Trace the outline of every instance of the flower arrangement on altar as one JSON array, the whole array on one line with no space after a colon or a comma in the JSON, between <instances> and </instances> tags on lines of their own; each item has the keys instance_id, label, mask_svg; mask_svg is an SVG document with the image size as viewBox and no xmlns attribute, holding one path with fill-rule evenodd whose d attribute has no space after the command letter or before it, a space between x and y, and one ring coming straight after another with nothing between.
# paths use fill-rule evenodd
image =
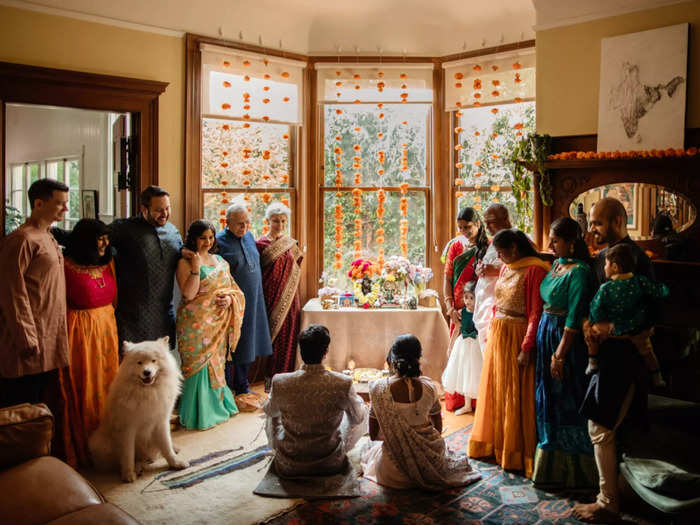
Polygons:
<instances>
[{"instance_id":1,"label":"flower arrangement on altar","mask_svg":"<svg viewBox=\"0 0 700 525\"><path fill-rule=\"evenodd\" d=\"M417 265L413 274L412 283L416 289L417 292L419 293L425 290L427 284L434 275L434 274L431 268Z\"/></svg>"},{"instance_id":2,"label":"flower arrangement on altar","mask_svg":"<svg viewBox=\"0 0 700 525\"><path fill-rule=\"evenodd\" d=\"M379 274L380 269L378 264L368 259L359 258L352 262L348 275L353 281L353 288L354 296L359 306L366 309L372 307L376 307L380 306L380 295L381 285L379 280L372 281L372 277Z\"/></svg>"},{"instance_id":3,"label":"flower arrangement on altar","mask_svg":"<svg viewBox=\"0 0 700 525\"><path fill-rule=\"evenodd\" d=\"M368 259L358 258L352 262L348 275L353 281L361 280L365 277L372 277L380 272L379 264Z\"/></svg>"}]
</instances>

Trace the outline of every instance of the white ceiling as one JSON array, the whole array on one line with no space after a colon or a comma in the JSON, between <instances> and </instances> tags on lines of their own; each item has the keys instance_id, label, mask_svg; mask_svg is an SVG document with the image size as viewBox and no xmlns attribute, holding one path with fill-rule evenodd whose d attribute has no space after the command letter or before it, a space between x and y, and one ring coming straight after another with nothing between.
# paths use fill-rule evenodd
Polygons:
<instances>
[{"instance_id":1,"label":"white ceiling","mask_svg":"<svg viewBox=\"0 0 700 525\"><path fill-rule=\"evenodd\" d=\"M267 46L311 55L365 55L370 54L439 56L535 38L534 28L548 28L676 2L680 0L358 0L150 0L41 0L29 2L18 0L0 0L1 4L90 19L121 25L138 24L140 29L179 34L189 32Z\"/></svg>"}]
</instances>

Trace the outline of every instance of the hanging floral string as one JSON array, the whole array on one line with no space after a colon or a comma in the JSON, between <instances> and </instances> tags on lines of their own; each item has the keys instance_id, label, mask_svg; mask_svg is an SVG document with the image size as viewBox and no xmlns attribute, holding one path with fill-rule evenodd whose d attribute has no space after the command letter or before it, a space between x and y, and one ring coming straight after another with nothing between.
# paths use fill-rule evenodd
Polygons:
<instances>
[{"instance_id":1,"label":"hanging floral string","mask_svg":"<svg viewBox=\"0 0 700 525\"><path fill-rule=\"evenodd\" d=\"M342 249L343 245L344 215L341 199L343 194L339 189L343 182L342 169L342 156L343 150L338 144L334 148L336 172L335 170L336 199L334 219L335 219L335 244L336 250L334 256L334 269L341 269L343 265L342 263L343 253ZM339 143L343 138L339 135L334 138Z\"/></svg>"},{"instance_id":2,"label":"hanging floral string","mask_svg":"<svg viewBox=\"0 0 700 525\"><path fill-rule=\"evenodd\" d=\"M362 242L361 238L362 234L362 191L359 187L352 190L354 211L355 216L354 223L354 230L353 235L355 239L353 244L354 250L354 257L357 258L361 257L362 253Z\"/></svg>"},{"instance_id":3,"label":"hanging floral string","mask_svg":"<svg viewBox=\"0 0 700 525\"><path fill-rule=\"evenodd\" d=\"M400 221L400 242L401 252L404 257L406 257L408 253L408 221L406 217L408 213L408 199L406 196L408 192L408 183L402 183L400 186L401 199L400 197L400 215L403 217Z\"/></svg>"},{"instance_id":4,"label":"hanging floral string","mask_svg":"<svg viewBox=\"0 0 700 525\"><path fill-rule=\"evenodd\" d=\"M385 190L380 188L377 193L377 201L378 203L376 212L378 227L376 231L376 237L375 241L378 246L378 256L377 263L381 269L383 268L385 260L385 255L384 244L385 240L384 236L385 232L383 219L385 212L385 208L384 204L386 200Z\"/></svg>"}]
</instances>

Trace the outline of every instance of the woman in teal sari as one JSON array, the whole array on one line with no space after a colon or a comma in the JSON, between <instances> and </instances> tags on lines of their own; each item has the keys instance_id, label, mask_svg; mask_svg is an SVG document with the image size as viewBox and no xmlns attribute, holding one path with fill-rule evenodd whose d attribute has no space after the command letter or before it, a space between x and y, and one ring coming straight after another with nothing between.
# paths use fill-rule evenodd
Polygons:
<instances>
[{"instance_id":1,"label":"woman in teal sari","mask_svg":"<svg viewBox=\"0 0 700 525\"><path fill-rule=\"evenodd\" d=\"M470 207L466 207L460 210L457 219L457 226L460 236L454 239L448 250L444 273L444 281L443 288L446 306L447 314L450 319L450 334L459 333L461 325L461 312L464 307L463 296L463 290L466 283L475 278L475 270L477 262L483 259L489 244L483 223L480 218L477 211ZM447 393L445 397L446 410L455 410L464 405L464 397L460 394L453 394Z\"/></svg>"},{"instance_id":2,"label":"woman in teal sari","mask_svg":"<svg viewBox=\"0 0 700 525\"><path fill-rule=\"evenodd\" d=\"M537 433L538 442L535 454L533 481L538 486L548 489L584 488L597 486L597 474L592 445L588 432L586 418L578 414L589 382L585 373L587 365L587 350L581 331L583 318L587 315L589 302L592 295L592 273L589 253L577 222L565 216L552 222L550 234L550 248L557 258L539 288L544 304L544 310L539 323L536 341L537 354L535 384Z\"/></svg>"}]
</instances>

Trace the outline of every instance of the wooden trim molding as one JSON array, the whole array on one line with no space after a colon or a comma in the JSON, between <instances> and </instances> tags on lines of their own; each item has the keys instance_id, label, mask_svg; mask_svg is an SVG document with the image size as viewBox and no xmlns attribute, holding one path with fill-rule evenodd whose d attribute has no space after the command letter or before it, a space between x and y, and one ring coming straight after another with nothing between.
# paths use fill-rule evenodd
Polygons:
<instances>
[{"instance_id":1,"label":"wooden trim molding","mask_svg":"<svg viewBox=\"0 0 700 525\"><path fill-rule=\"evenodd\" d=\"M0 124L4 131L5 104L20 103L48 105L86 109L131 113L132 117L132 133L139 137L140 166L137 167L139 191L149 185L158 183L158 100L169 84L163 82L40 67L4 62L0 62L0 102L2 109ZM3 137L0 153L0 165L3 171L0 187L3 196L2 205L0 236L4 235L5 196L5 141Z\"/></svg>"},{"instance_id":2,"label":"wooden trim molding","mask_svg":"<svg viewBox=\"0 0 700 525\"><path fill-rule=\"evenodd\" d=\"M201 187L201 139L202 128L201 121L202 117L201 96L201 58L200 47L201 37L194 35L186 34L186 86L185 121L185 227L202 216L200 193Z\"/></svg>"},{"instance_id":3,"label":"wooden trim molding","mask_svg":"<svg viewBox=\"0 0 700 525\"><path fill-rule=\"evenodd\" d=\"M536 41L533 39L524 41L507 44L486 48L458 53L441 57L435 60L441 63L449 62L500 53L516 51L521 49L534 48Z\"/></svg>"},{"instance_id":4,"label":"wooden trim molding","mask_svg":"<svg viewBox=\"0 0 700 525\"><path fill-rule=\"evenodd\" d=\"M588 160L554 160L545 162L545 168L549 170L552 187L553 206L543 206L537 192L539 175L536 171L534 175L535 195L535 239L541 250L547 245L549 229L552 221L560 216L568 216L570 205L579 194L602 185L626 182L644 183L664 187L688 199L696 208L700 210L700 179L694 175L700 171L700 157L666 158ZM580 135L582 136L556 137L552 138L552 152L557 153L568 151L583 151L596 150L596 135ZM692 239L700 246L700 221L697 217L693 224L680 233ZM687 129L686 134L686 147L697 146L700 142L700 129Z\"/></svg>"}]
</instances>

